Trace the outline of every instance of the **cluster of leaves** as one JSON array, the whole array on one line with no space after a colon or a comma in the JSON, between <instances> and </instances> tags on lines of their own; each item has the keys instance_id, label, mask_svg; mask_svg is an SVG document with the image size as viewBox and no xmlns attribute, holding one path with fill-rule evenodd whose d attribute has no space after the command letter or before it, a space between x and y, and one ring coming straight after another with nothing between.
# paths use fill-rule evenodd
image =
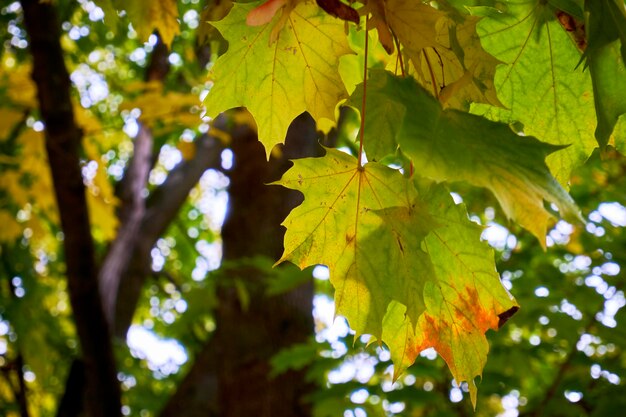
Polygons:
<instances>
[{"instance_id":1,"label":"cluster of leaves","mask_svg":"<svg viewBox=\"0 0 626 417\"><path fill-rule=\"evenodd\" d=\"M217 60L209 76L214 84L204 103L211 118L228 109L243 106L252 113L268 155L284 139L289 123L305 110L322 126L335 119L338 106L349 105L361 112L360 150L355 157L330 149L323 158L298 160L278 184L303 192L306 201L286 218L285 252L279 262L288 260L301 267L318 264L328 265L334 287L337 313L346 317L357 334L368 333L389 346L398 374L423 350L433 346L445 360L457 381L468 381L473 403L477 400L474 378L481 375L488 348L484 332L498 328L519 307L500 283L490 249L480 243L480 230L471 224L463 206L454 204L444 186L433 183L462 181L493 191L507 217L529 230L543 243L552 215L543 205L550 202L565 220L580 222L577 208L565 190L572 170L586 160L595 146L594 133L601 148L610 143L623 151L626 144L624 79L626 8L621 0L602 2L551 1L489 2L440 1L435 4L409 0L367 1L346 6L338 2L322 2L323 10L307 1L274 1L236 4L224 19L213 24L229 42L228 51ZM355 52L361 55L366 77L351 93L358 73L340 70ZM363 48L351 48L345 23L332 15L361 24L348 30L367 38ZM400 163L401 170L388 167L388 158ZM369 50L383 49L390 57ZM367 60L370 53L384 58ZM371 162L363 164L363 152Z\"/></svg>"},{"instance_id":2,"label":"cluster of leaves","mask_svg":"<svg viewBox=\"0 0 626 417\"><path fill-rule=\"evenodd\" d=\"M246 106L253 114L267 152L279 152L290 120L305 110L315 117L321 130L330 129L344 104L364 113L362 144L370 163L363 165L358 144L342 142L354 156L330 149L324 158L299 160L279 183L305 193L305 203L288 218L287 250L282 258L302 266L320 263L331 266L331 283L322 292L336 295L337 309L358 333L371 333L391 347L396 375L430 345L439 351L458 382L451 381L440 358L408 369L389 391L389 357L376 348L380 360L372 379L333 383L313 395L316 416L337 416L347 409L366 409L369 415L393 414L384 403L405 403L407 414L467 415L447 398L452 390L476 393L472 380L483 373L478 415L493 415L502 411L501 398L517 394L521 413L609 415L624 384L615 384L613 375L625 376L623 357L624 332L594 320L603 302L619 298L622 276L601 268L612 261L623 264L624 230L601 218L588 219L590 226L607 229L605 238L579 230L547 253L513 224L508 224L521 240L496 256L503 281L523 308L512 323L491 338L490 362L483 368L488 346L483 332L500 326L517 304L500 284L491 248L478 242L482 228L468 220L465 206L453 204L445 182L462 181L492 190L506 215L532 232L542 244L551 221L543 201L554 202L560 214L576 221L578 211L565 191L572 171L589 157L597 142L626 151L622 1L532 1L452 0L426 3L398 0L352 3L362 26L346 24L309 2L289 1L230 5L228 1L214 2L202 12L196 2L99 0L107 25L91 20L92 2L57 1L65 22L63 42L71 72L105 78L111 95L98 103L80 102L89 86L76 80L75 112L85 133L83 164L95 236L101 253L115 233L117 200L112 189L133 148L119 114L131 125L140 110L142 123L151 129L161 153L153 168L149 187L156 188L173 164L166 155L193 158L200 124L197 98L207 74L197 63L187 12L197 9L201 17L196 36L214 39L218 35L203 21L227 18L214 24L228 40L228 51L216 62L210 75L214 85L205 103L211 116L231 107ZM32 415L53 415L67 369L77 349L58 251L61 238L26 53L19 42L26 42L14 4L2 8L0 33L5 40L0 69L0 234L3 283L0 294L0 356L0 411L17 412L18 381L12 371L25 373ZM215 246L217 229L204 194L214 201L225 196L223 177L212 171L192 193L177 219L153 248L154 279L146 287L134 322L182 343L191 357L216 327L210 309L215 306L213 278L195 281L213 267L207 246ZM140 350L131 352L124 346L117 352L126 405L147 415L158 410L182 375L149 362ZM275 357L275 372L311 365L310 377L326 387L328 372L372 352L347 335L340 341L349 352L344 357L325 344L300 345ZM604 201L625 201L623 160L612 161L608 178L596 156L591 167L572 176L572 194L585 214ZM184 64L173 69L166 84L139 82L154 43L146 43L155 27ZM476 189L455 188L485 226L491 219L483 209L498 204ZM303 278L269 271L270 291L281 292ZM584 392L584 400L574 404L559 394L565 390ZM349 109L343 107L337 130L351 130ZM134 30L123 25L114 9L125 10ZM592 261L586 268L571 269L577 256ZM350 400L366 383L368 400ZM252 259L250 264L266 270L271 261ZM550 289L547 300L534 294L538 286ZM582 310L582 320L569 314L572 304ZM71 35L73 30L89 27L88 35ZM245 305L246 287L235 283ZM590 337L594 350L577 343ZM608 285L601 294L597 275ZM372 68L363 84L363 67ZM623 324L624 308L614 318Z\"/></svg>"},{"instance_id":3,"label":"cluster of leaves","mask_svg":"<svg viewBox=\"0 0 626 417\"><path fill-rule=\"evenodd\" d=\"M362 411L375 416L396 413L402 415L491 416L517 413L521 416L552 415L575 415L598 416L619 412L624 381L624 309L614 309L624 305L623 268L624 222L614 218L610 221L601 215L608 201L624 201L624 158L611 153L601 159L596 152L583 168L573 171L571 193L586 215L587 230L560 221L549 232L549 251L544 251L537 241L514 224L505 229L506 219L492 208L497 202L485 192L461 187L454 191L464 191L472 219L490 229L506 233L491 242L496 250L496 263L504 284L514 293L522 308L506 326L489 337L490 348L489 359L484 369L475 414L468 405L459 401L467 395L468 386L454 383L445 371L446 363L430 351L423 352L415 365L411 367L393 384L386 375L391 367L391 360L384 350L370 346L366 348L360 340L353 344L351 334L336 341L331 338L331 346L317 345L324 355L342 350L346 353L330 365L306 355L304 349L290 351L292 357L281 356L281 360L295 366L308 357L315 375L327 366L333 369L329 391L316 396L320 415L336 415L338 406L359 416ZM375 371L372 377L363 377L371 366Z\"/></svg>"}]
</instances>

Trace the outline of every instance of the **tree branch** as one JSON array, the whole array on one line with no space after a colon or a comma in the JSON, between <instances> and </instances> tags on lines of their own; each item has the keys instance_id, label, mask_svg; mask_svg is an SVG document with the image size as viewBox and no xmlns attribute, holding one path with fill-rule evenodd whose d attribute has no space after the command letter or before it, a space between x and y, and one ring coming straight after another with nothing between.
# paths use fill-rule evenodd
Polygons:
<instances>
[{"instance_id":1,"label":"tree branch","mask_svg":"<svg viewBox=\"0 0 626 417\"><path fill-rule=\"evenodd\" d=\"M527 413L521 414L531 417L538 417L542 416L546 407L551 401L553 399L567 372L570 368L573 360L578 353L577 344L578 340L577 338L572 345L565 359L561 363L552 381L547 389L546 388L545 394L541 401L534 409ZM588 333L596 322L595 314L591 314L588 321L584 327L581 334ZM601 311L604 307L604 300L603 298L598 310Z\"/></svg>"},{"instance_id":2,"label":"tree branch","mask_svg":"<svg viewBox=\"0 0 626 417\"><path fill-rule=\"evenodd\" d=\"M86 408L91 417L106 417L120 415L121 407L120 394L109 331L102 308L98 285L94 252L79 156L79 150L82 133L75 121L70 94L70 82L60 43L60 31L55 7L49 3L43 3L38 0L21 0L25 24L30 40L30 48L33 59L33 79L36 85L40 112L45 125L46 146L63 233L68 290L76 324L77 332L86 367Z\"/></svg>"},{"instance_id":3,"label":"tree branch","mask_svg":"<svg viewBox=\"0 0 626 417\"><path fill-rule=\"evenodd\" d=\"M197 183L204 172L210 168L220 167L222 143L214 137L205 134L197 139L195 156L191 159L180 163L170 172L165 182L152 193L146 203L146 210L138 233L139 237L132 253L131 261L122 277L122 283L119 287L115 298L116 308L114 331L117 337L125 338L138 302L144 282L150 271L150 251L158 239L177 216L180 209L186 200L190 191Z\"/></svg>"},{"instance_id":4,"label":"tree branch","mask_svg":"<svg viewBox=\"0 0 626 417\"><path fill-rule=\"evenodd\" d=\"M112 243L100 269L99 280L105 314L109 324L113 325L117 295L123 271L128 268L139 233L145 212L145 200L143 196L143 191L146 187L151 166L153 139L151 134L145 126L141 125L134 142L134 153L123 181L120 193L120 198L122 202L122 207L119 215L120 223L116 237Z\"/></svg>"}]
</instances>

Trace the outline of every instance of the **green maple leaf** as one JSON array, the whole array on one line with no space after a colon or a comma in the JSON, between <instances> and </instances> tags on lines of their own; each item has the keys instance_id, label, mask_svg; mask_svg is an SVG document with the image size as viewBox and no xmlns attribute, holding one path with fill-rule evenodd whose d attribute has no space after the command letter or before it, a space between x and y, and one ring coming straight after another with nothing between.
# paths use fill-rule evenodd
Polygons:
<instances>
[{"instance_id":1,"label":"green maple leaf","mask_svg":"<svg viewBox=\"0 0 626 417\"><path fill-rule=\"evenodd\" d=\"M496 271L492 249L484 243L479 242L482 228L470 221L463 205L455 205L446 188L440 185L429 185L425 182L420 187L420 200L434 221L443 226L432 229L421 245L432 263L434 273L426 277L423 292L425 310L416 323L405 317L407 307L397 302L391 302L383 323L383 339L390 349L396 376L415 361L416 357L422 350L432 347L443 357L457 382L467 381L472 402L475 406L477 390L474 379L482 374L489 348L485 333L488 329L497 330L518 308L517 303L502 285Z\"/></svg>"},{"instance_id":2,"label":"green maple leaf","mask_svg":"<svg viewBox=\"0 0 626 417\"><path fill-rule=\"evenodd\" d=\"M426 4L412 0L389 0L384 3L386 20L395 35L403 46L405 54L410 58L415 70L414 74L419 83L437 95L445 106L453 108L465 108L469 102L487 103L497 106L502 105L497 97L493 81L498 60L484 50L475 28L480 18L460 14L452 9L438 10Z\"/></svg>"},{"instance_id":3,"label":"green maple leaf","mask_svg":"<svg viewBox=\"0 0 626 417\"><path fill-rule=\"evenodd\" d=\"M264 145L268 155L275 145L283 142L289 125L293 119L306 110L317 120L324 118L334 120L335 107L347 94L338 72L339 57L350 52L345 34L343 22L327 14L314 4L306 2L299 3L289 14L277 40L270 45L273 29L280 17L276 15L270 23L260 27L246 25L246 17L251 10L262 2L243 4L235 3L230 13L222 20L212 24L219 30L229 43L228 51L217 60L209 76L215 82L205 101L208 116L216 117L220 112L243 105L251 112L258 126L259 139Z\"/></svg>"},{"instance_id":4,"label":"green maple leaf","mask_svg":"<svg viewBox=\"0 0 626 417\"><path fill-rule=\"evenodd\" d=\"M345 316L357 334L368 333L380 338L382 331L382 320L390 300L398 300L409 306L410 315L416 320L423 309L420 289L423 284L417 277L422 273L427 273L429 264L419 246L432 224L428 216L415 201L417 196L414 186L397 171L377 163L369 163L361 168L354 157L333 149L327 149L327 155L321 158L307 158L294 161L294 166L276 183L302 192L305 196L303 204L293 210L282 225L287 227L284 253L278 263L288 260L302 268L312 265L325 264L330 268L330 280L334 287L337 313Z\"/></svg>"},{"instance_id":5,"label":"green maple leaf","mask_svg":"<svg viewBox=\"0 0 626 417\"><path fill-rule=\"evenodd\" d=\"M593 136L595 121L592 103L593 97L589 74L577 66L581 58L581 53L555 18L555 9L546 1L542 0L500 1L501 11L492 17L482 19L478 26L482 44L487 51L505 63L498 68L495 79L498 96L506 108L474 106L473 111L495 120L509 122L522 122L525 134L539 137L546 142L556 145L569 145L564 151L554 153L548 157L547 162L552 172L561 184L567 184L572 170L584 162L595 147Z\"/></svg>"},{"instance_id":6,"label":"green maple leaf","mask_svg":"<svg viewBox=\"0 0 626 417\"><path fill-rule=\"evenodd\" d=\"M585 6L588 12L588 18L586 27L588 35L588 46L585 53L592 80L598 124L595 133L596 139L601 147L605 147L620 118L622 119L615 132L616 146L620 148L626 146L626 83L626 7L622 0L609 1L586 1Z\"/></svg>"},{"instance_id":7,"label":"green maple leaf","mask_svg":"<svg viewBox=\"0 0 626 417\"><path fill-rule=\"evenodd\" d=\"M368 81L368 98L377 101L392 101L402 105L405 109L401 122L391 132L403 152L412 159L416 173L437 181L465 181L473 185L490 189L498 199L505 213L536 236L544 245L546 229L551 215L544 207L544 200L556 204L565 219L576 221L580 219L578 209L569 195L551 175L545 163L545 157L560 148L543 143L532 137L522 137L515 134L506 124L493 122L478 116L452 109L442 109L441 105L411 78L401 79L388 72L371 71ZM370 128L380 132L376 126L398 123L398 114L385 115L380 112L366 115L365 132ZM348 103L361 103L362 88L358 87Z\"/></svg>"}]
</instances>

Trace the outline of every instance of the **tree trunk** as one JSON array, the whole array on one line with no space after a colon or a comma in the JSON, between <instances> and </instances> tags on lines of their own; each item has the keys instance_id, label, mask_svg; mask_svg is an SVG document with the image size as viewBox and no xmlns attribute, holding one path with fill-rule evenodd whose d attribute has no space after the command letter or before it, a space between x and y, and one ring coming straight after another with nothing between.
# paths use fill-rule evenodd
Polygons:
<instances>
[{"instance_id":1,"label":"tree trunk","mask_svg":"<svg viewBox=\"0 0 626 417\"><path fill-rule=\"evenodd\" d=\"M90 417L110 417L121 415L120 392L109 329L102 308L97 278L97 271L79 155L82 132L75 121L70 94L70 81L60 42L60 27L55 6L36 0L21 0L25 26L29 36L29 45L33 60L32 78L36 85L40 112L45 125L46 149L64 238L63 242L68 290L86 374L85 383L86 409Z\"/></svg>"},{"instance_id":2,"label":"tree trunk","mask_svg":"<svg viewBox=\"0 0 626 417\"><path fill-rule=\"evenodd\" d=\"M304 398L315 388L305 378L305 370L289 372L272 378L269 360L282 349L296 343L306 342L313 332L312 309L313 286L310 282L280 296L266 296L263 278L268 272L242 266L238 269L229 267L224 273L218 287L219 306L216 312L217 331L197 355L189 371L159 415L163 417L205 417L210 416L229 417L254 415L260 417L307 417L312 413ZM238 127L230 133L233 139L231 147L235 155L234 169L229 172L230 181L228 215L222 231L224 261L232 265L245 258L263 256L276 260L281 254L284 230L280 225L290 210L302 200L301 194L276 186L264 185L279 178L289 166L288 158L320 155L322 150L318 143L313 121L308 115L297 118L292 125L280 158L273 158L268 164L264 151L255 134L244 127ZM244 284L250 303L243 303L234 283L235 279Z\"/></svg>"},{"instance_id":3,"label":"tree trunk","mask_svg":"<svg viewBox=\"0 0 626 417\"><path fill-rule=\"evenodd\" d=\"M313 333L312 306L313 286L310 282L282 295L271 297L266 295L263 279L265 272L246 267L232 272L219 285L219 305L216 315L217 329L213 339L217 350L218 400L220 417L269 417L306 416L311 414L310 407L303 399L313 388L305 380L305 371L292 371L270 378L270 359L283 348L306 341ZM235 164L230 176L229 212L223 229L224 261L231 261L261 255L277 260L282 253L284 229L280 225L290 210L303 199L299 193L277 186L265 185L279 178L290 165L287 158L319 155L322 150L318 143L312 119L307 115L297 118L289 132L286 146L282 148L282 156L267 162L262 144L252 134L235 141L232 146L235 157ZM233 282L233 277L243 282L249 295L249 304L242 302Z\"/></svg>"}]
</instances>

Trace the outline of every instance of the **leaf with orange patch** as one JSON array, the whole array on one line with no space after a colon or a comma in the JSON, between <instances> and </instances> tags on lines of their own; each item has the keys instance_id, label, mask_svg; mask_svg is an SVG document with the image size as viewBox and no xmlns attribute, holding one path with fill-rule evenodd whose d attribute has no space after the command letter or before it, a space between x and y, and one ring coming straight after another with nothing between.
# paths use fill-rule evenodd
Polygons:
<instances>
[{"instance_id":1,"label":"leaf with orange patch","mask_svg":"<svg viewBox=\"0 0 626 417\"><path fill-rule=\"evenodd\" d=\"M325 157L295 160L293 167L276 183L304 193L304 203L292 211L283 224L287 228L284 253L278 263L289 260L301 268L322 263L329 267L331 284L335 287L336 314L345 316L356 334L369 333L389 346L396 369L396 376L414 362L420 351L433 346L446 361L455 379L469 382L472 401L476 399L475 377L481 375L488 349L485 333L488 329L497 329L503 317L516 308L517 304L501 284L495 268L493 252L486 244L480 242L481 228L470 222L464 207L455 205L445 187L421 180L424 184L405 178L398 172L378 163L369 163L361 168L354 157L329 148Z\"/></svg>"},{"instance_id":2,"label":"leaf with orange patch","mask_svg":"<svg viewBox=\"0 0 626 417\"><path fill-rule=\"evenodd\" d=\"M501 317L512 314L518 307L514 299L502 285L496 271L492 249L480 241L481 227L469 221L464 205L455 205L444 186L424 183L418 186L420 200L428 209L428 215L440 226L430 231L422 243L422 247L432 263L433 273L424 284L423 295L425 310L415 325L405 315L405 307L400 304L390 305L384 320L383 339L389 347L395 366L395 377L416 360L418 354L425 349L433 347L446 362L457 383L468 382L472 404L476 403L477 388L473 380L482 374L489 348L485 333L488 329L497 330L502 324Z\"/></svg>"}]
</instances>

